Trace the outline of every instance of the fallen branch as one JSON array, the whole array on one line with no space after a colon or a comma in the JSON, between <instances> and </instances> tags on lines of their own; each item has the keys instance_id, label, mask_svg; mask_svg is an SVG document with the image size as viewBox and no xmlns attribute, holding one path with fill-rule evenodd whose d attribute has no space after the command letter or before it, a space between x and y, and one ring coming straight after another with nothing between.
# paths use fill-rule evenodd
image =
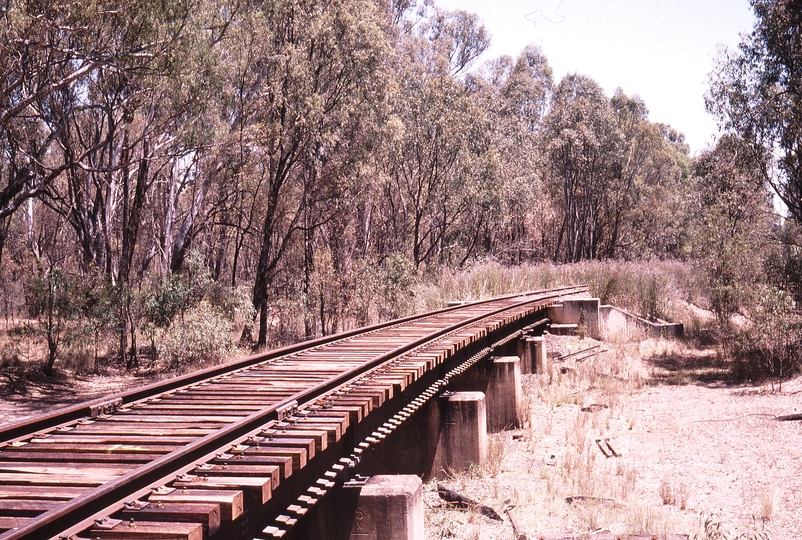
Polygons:
<instances>
[{"instance_id":1,"label":"fallen branch","mask_svg":"<svg viewBox=\"0 0 802 540\"><path fill-rule=\"evenodd\" d=\"M529 540L529 538L526 534L521 532L515 519L511 511L516 507L507 503L510 501L505 501L505 506L503 511L508 515L510 522L512 526L515 540Z\"/></svg>"},{"instance_id":2,"label":"fallen branch","mask_svg":"<svg viewBox=\"0 0 802 540\"><path fill-rule=\"evenodd\" d=\"M583 353L588 353L596 349L600 348L600 345L594 345L594 346L584 349L563 355L559 356L556 361L563 361L574 356L583 355ZM592 354L588 356L594 356Z\"/></svg>"},{"instance_id":3,"label":"fallen branch","mask_svg":"<svg viewBox=\"0 0 802 540\"><path fill-rule=\"evenodd\" d=\"M490 519L500 521L504 521L492 508L488 507L445 487L441 484L438 484L437 487L440 498L447 502L450 506L458 508L467 508L478 512Z\"/></svg>"}]
</instances>

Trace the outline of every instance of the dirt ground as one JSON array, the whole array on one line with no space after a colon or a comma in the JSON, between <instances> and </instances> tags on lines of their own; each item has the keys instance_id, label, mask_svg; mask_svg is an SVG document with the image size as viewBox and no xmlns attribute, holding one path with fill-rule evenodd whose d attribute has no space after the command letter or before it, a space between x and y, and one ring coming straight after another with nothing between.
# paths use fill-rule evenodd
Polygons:
<instances>
[{"instance_id":1,"label":"dirt ground","mask_svg":"<svg viewBox=\"0 0 802 540\"><path fill-rule=\"evenodd\" d=\"M52 379L43 376L39 364L26 365L0 368L0 425L11 423L51 411L56 408L86 401L120 392L132 388L146 385L155 380L152 376L128 374L123 370L114 371L101 375L85 375L77 376L58 374Z\"/></svg>"},{"instance_id":2,"label":"dirt ground","mask_svg":"<svg viewBox=\"0 0 802 540\"><path fill-rule=\"evenodd\" d=\"M550 375L524 375L525 409L530 421L525 428L491 435L487 464L440 483L496 510L505 520L499 523L474 512L446 508L438 497L435 481L425 485L427 538L490 539L515 539L507 507L522 534L534 539L542 534L608 532L616 534L675 533L704 539L767 538L783 540L802 539L802 421L777 421L775 417L802 412L802 378L785 382L781 387L732 385L725 365L717 359L715 349L697 350L677 342L647 341L633 344L601 344L607 351L582 363L553 361ZM590 347L595 341L549 336L546 343L551 356Z\"/></svg>"}]
</instances>

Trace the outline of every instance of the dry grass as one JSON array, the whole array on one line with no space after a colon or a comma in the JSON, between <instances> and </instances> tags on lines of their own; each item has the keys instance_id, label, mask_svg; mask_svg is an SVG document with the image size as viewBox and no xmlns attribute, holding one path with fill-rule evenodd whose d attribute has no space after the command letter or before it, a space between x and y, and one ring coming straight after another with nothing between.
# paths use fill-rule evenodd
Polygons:
<instances>
[{"instance_id":1,"label":"dry grass","mask_svg":"<svg viewBox=\"0 0 802 540\"><path fill-rule=\"evenodd\" d=\"M768 489L759 494L759 518L764 521L768 521L772 520L778 505L779 499L777 489Z\"/></svg>"},{"instance_id":2,"label":"dry grass","mask_svg":"<svg viewBox=\"0 0 802 540\"><path fill-rule=\"evenodd\" d=\"M488 441L486 462L483 465L483 473L491 478L497 476L501 470L502 465L505 453L506 443L506 439L505 434L493 434L488 437Z\"/></svg>"},{"instance_id":3,"label":"dry grass","mask_svg":"<svg viewBox=\"0 0 802 540\"><path fill-rule=\"evenodd\" d=\"M692 355L694 351L682 343L652 340L637 343L605 344L607 351L598 357L581 362L552 363L547 374L523 376L524 403L521 416L529 417L520 430L490 436L490 461L473 474L461 474L449 481L450 487L500 512L507 505L515 506L516 520L531 539L540 534L566 533L580 535L595 531L609 531L614 534L687 534L700 540L770 539L762 525L776 517L780 499L778 491L769 489L754 494L755 511L752 525L741 523L725 526L719 521L700 519L698 484L674 473L676 460L671 447L655 448L653 465L645 473L633 447L627 446L625 433L649 431L643 412L631 410L632 399L654 389L665 369L644 363L642 359ZM427 490L427 538L475 538L505 540L512 537L510 522L496 523L479 515L440 508L436 495ZM549 351L564 347L561 354L589 347L593 341L550 336ZM655 480L655 471L664 470L662 477ZM722 535L713 536L715 524ZM680 439L687 433L677 432Z\"/></svg>"},{"instance_id":4,"label":"dry grass","mask_svg":"<svg viewBox=\"0 0 802 540\"><path fill-rule=\"evenodd\" d=\"M687 486L682 482L675 482L671 480L662 480L660 487L660 496L664 505L672 505L677 506L682 510L687 509L688 491Z\"/></svg>"},{"instance_id":5,"label":"dry grass","mask_svg":"<svg viewBox=\"0 0 802 540\"><path fill-rule=\"evenodd\" d=\"M478 300L503 294L568 285L586 284L592 295L600 298L603 304L611 304L637 313L643 316L654 316L685 324L689 332L700 330L710 322L699 317L691 305L707 305L707 292L702 284L705 277L692 265L675 261L626 262L622 261L609 262L587 261L573 264L557 265L548 263L505 266L493 261L485 261L459 271L444 269L429 281L418 285L413 296L417 303L416 310L433 309L454 300Z\"/></svg>"},{"instance_id":6,"label":"dry grass","mask_svg":"<svg viewBox=\"0 0 802 540\"><path fill-rule=\"evenodd\" d=\"M521 413L523 429L515 431L515 440L509 432L489 436L488 461L480 470L452 478L452 486L484 504L489 504L499 510L507 503L519 508L518 516L525 522L535 508L545 523L551 523L542 533L568 529L576 533L602 529L620 533L657 532L676 532L677 520L658 508L647 508L630 498L638 486L638 471L623 458L604 458L596 442L609 432L613 423L621 423L622 397L643 388L649 374L633 361L633 353L641 353L638 345L624 344L598 358L570 365L552 364L548 374L523 377L524 397ZM431 501L432 510L427 513L428 538L470 538L479 533L482 539L509 538L509 525L491 522L479 516L469 517L462 513L438 508L436 499ZM542 451L544 439L553 439L552 450L544 455ZM571 345L577 350L590 346L591 341Z\"/></svg>"}]
</instances>

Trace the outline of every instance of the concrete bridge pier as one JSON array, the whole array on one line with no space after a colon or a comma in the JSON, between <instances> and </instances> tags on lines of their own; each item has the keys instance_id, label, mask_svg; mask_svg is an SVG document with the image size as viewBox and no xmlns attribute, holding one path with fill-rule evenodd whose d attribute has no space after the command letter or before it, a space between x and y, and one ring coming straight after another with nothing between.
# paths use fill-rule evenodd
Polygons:
<instances>
[{"instance_id":1,"label":"concrete bridge pier","mask_svg":"<svg viewBox=\"0 0 802 540\"><path fill-rule=\"evenodd\" d=\"M522 336L518 343L518 354L521 360L521 374L546 373L548 368L545 340L544 336Z\"/></svg>"},{"instance_id":2,"label":"concrete bridge pier","mask_svg":"<svg viewBox=\"0 0 802 540\"><path fill-rule=\"evenodd\" d=\"M522 398L521 359L517 356L492 356L480 362L460 377L450 382L449 389L456 392L469 391L476 391L484 393L486 397L487 427L490 432L498 432L508 429L520 427L518 417L520 405Z\"/></svg>"},{"instance_id":3,"label":"concrete bridge pier","mask_svg":"<svg viewBox=\"0 0 802 540\"><path fill-rule=\"evenodd\" d=\"M431 399L413 413L378 446L373 446L363 453L357 472L364 475L391 474L421 474L425 479L443 476L443 470L464 471L470 469L471 464L480 465L484 460L487 442L487 432L497 432L520 427L520 411L522 398L521 362L517 356L486 357L463 374L450 380L447 392Z\"/></svg>"},{"instance_id":4,"label":"concrete bridge pier","mask_svg":"<svg viewBox=\"0 0 802 540\"><path fill-rule=\"evenodd\" d=\"M533 372L532 352L529 341L530 336L524 334L516 341L517 348L516 353L520 360L520 370L522 374L529 374Z\"/></svg>"},{"instance_id":5,"label":"concrete bridge pier","mask_svg":"<svg viewBox=\"0 0 802 540\"><path fill-rule=\"evenodd\" d=\"M487 418L485 394L477 391L447 393L440 397L440 405L445 409L439 431L439 440L433 462L433 467L429 475L439 479L447 476L449 472L462 472L470 470L471 466L481 466L487 458Z\"/></svg>"},{"instance_id":6,"label":"concrete bridge pier","mask_svg":"<svg viewBox=\"0 0 802 540\"><path fill-rule=\"evenodd\" d=\"M411 416L379 445L371 447L361 455L361 460L356 470L360 475L415 474L425 479L446 477L445 471L468 471L472 464L479 465L485 461L487 442L487 410L485 393L477 391L446 392L430 400Z\"/></svg>"},{"instance_id":7,"label":"concrete bridge pier","mask_svg":"<svg viewBox=\"0 0 802 540\"><path fill-rule=\"evenodd\" d=\"M349 537L349 540L424 540L424 510L421 479L413 475L382 476L372 476L362 487L351 488L346 484L345 489L359 489L356 508Z\"/></svg>"},{"instance_id":8,"label":"concrete bridge pier","mask_svg":"<svg viewBox=\"0 0 802 540\"><path fill-rule=\"evenodd\" d=\"M424 540L424 511L421 479L414 475L378 475L369 477L360 477L348 481L334 493L317 509L317 514L311 518L303 534L296 536L302 540Z\"/></svg>"},{"instance_id":9,"label":"concrete bridge pier","mask_svg":"<svg viewBox=\"0 0 802 540\"><path fill-rule=\"evenodd\" d=\"M522 396L521 371L521 362L517 356L503 356L493 358L486 394L487 404L487 427L490 432L499 432L520 427L519 415Z\"/></svg>"},{"instance_id":10,"label":"concrete bridge pier","mask_svg":"<svg viewBox=\"0 0 802 540\"><path fill-rule=\"evenodd\" d=\"M540 374L547 373L549 368L547 358L547 354L545 340L544 336L537 336L535 337L527 338L527 341L531 340L531 344L533 373L538 373Z\"/></svg>"}]
</instances>

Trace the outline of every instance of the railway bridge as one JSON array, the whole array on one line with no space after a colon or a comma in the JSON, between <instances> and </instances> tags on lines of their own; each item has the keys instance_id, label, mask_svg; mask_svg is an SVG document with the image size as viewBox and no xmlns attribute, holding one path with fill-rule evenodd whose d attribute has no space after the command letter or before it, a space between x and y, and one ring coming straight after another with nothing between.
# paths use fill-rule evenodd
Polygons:
<instances>
[{"instance_id":1,"label":"railway bridge","mask_svg":"<svg viewBox=\"0 0 802 540\"><path fill-rule=\"evenodd\" d=\"M487 431L516 425L521 374L543 368L545 353L539 333L553 322L547 317L560 305L579 307L585 325L598 325L598 299L593 317L587 318L585 287L564 287L454 305L447 308L302 343L53 412L37 418L0 427L0 540L40 539L253 539L280 538L311 539L422 538L416 507L420 505L421 478L439 477L444 471L463 470L485 458Z\"/></svg>"}]
</instances>

